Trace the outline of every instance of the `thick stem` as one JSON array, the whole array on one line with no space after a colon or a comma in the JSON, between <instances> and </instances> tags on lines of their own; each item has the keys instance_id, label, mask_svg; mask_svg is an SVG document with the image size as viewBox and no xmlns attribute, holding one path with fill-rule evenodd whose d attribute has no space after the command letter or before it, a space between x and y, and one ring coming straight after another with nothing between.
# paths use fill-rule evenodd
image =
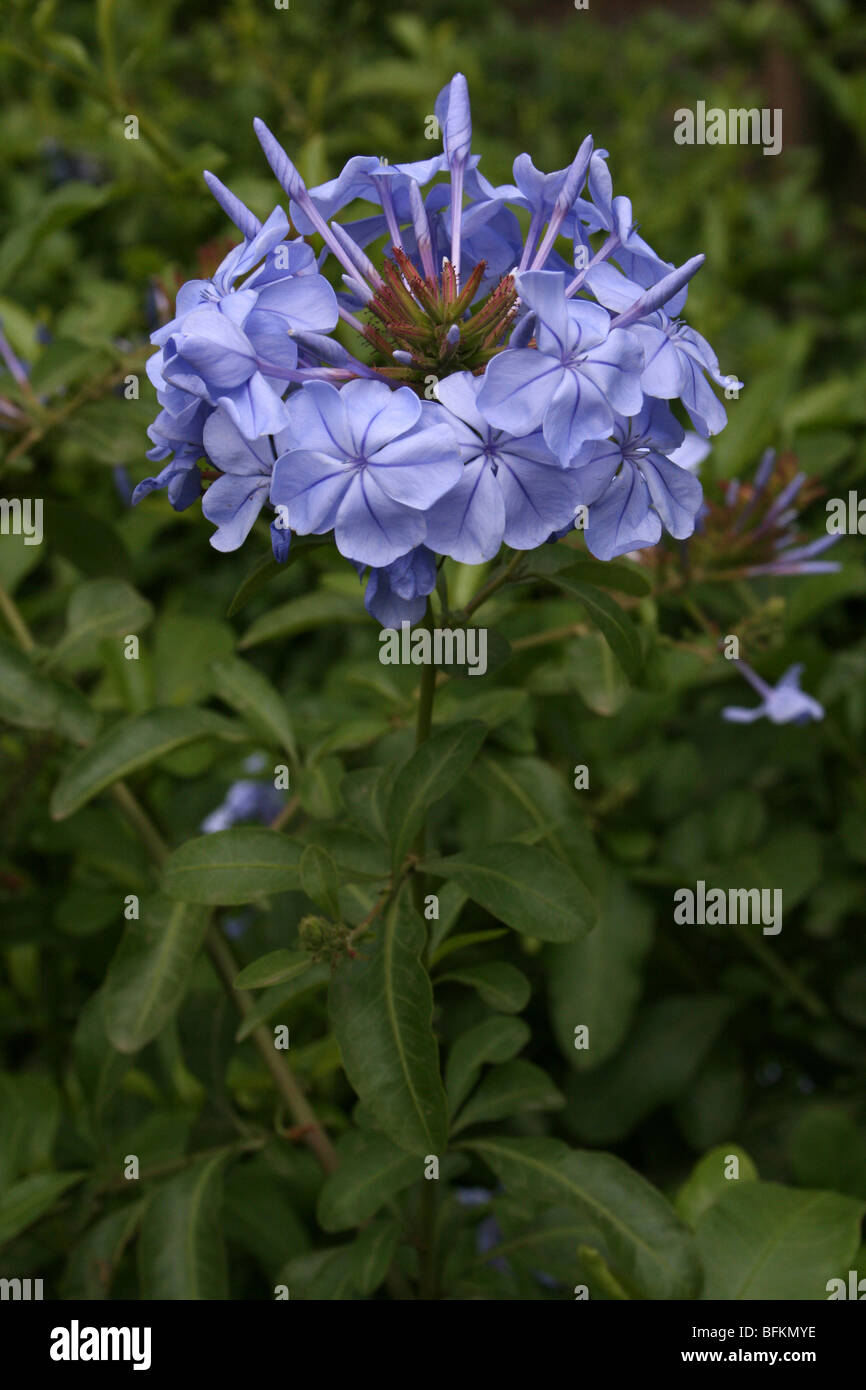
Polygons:
<instances>
[{"instance_id":1,"label":"thick stem","mask_svg":"<svg viewBox=\"0 0 866 1390\"><path fill-rule=\"evenodd\" d=\"M275 1048L273 1036L264 1024L258 1024L249 1035L269 1071L280 1095L284 1099L301 1138L309 1147L326 1173L334 1172L338 1165L337 1154L291 1069ZM212 928L208 935L207 945L214 967L242 1017L246 1018L255 1006L250 992L235 987L234 982L239 971L230 947L217 928Z\"/></svg>"}]
</instances>

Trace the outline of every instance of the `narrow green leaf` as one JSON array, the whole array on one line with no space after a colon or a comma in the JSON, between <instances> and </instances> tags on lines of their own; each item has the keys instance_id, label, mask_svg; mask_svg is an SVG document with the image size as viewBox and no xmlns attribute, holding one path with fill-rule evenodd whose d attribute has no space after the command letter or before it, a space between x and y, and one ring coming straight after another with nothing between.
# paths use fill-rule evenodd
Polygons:
<instances>
[{"instance_id":1,"label":"narrow green leaf","mask_svg":"<svg viewBox=\"0 0 866 1390\"><path fill-rule=\"evenodd\" d=\"M455 1113L477 1081L483 1064L508 1062L523 1048L530 1038L530 1030L522 1020L504 1016L494 1016L468 1030L452 1045L446 1069L446 1088L451 1114Z\"/></svg>"},{"instance_id":2,"label":"narrow green leaf","mask_svg":"<svg viewBox=\"0 0 866 1390\"><path fill-rule=\"evenodd\" d=\"M423 922L411 906L404 887L369 937L365 937L359 959L343 961L336 971L330 990L330 1012L346 1074L362 1102L368 1105L389 1139L412 1154L443 1153L447 1138L447 1103L439 1072L438 1051L432 1027L433 999L431 983L421 961L426 939Z\"/></svg>"},{"instance_id":3,"label":"narrow green leaf","mask_svg":"<svg viewBox=\"0 0 866 1390\"><path fill-rule=\"evenodd\" d=\"M474 945L491 942L507 934L507 929L503 928L499 929L483 930L463 933L450 937L438 947L431 959L431 966L437 966L450 955Z\"/></svg>"},{"instance_id":4,"label":"narrow green leaf","mask_svg":"<svg viewBox=\"0 0 866 1390\"><path fill-rule=\"evenodd\" d=\"M163 873L163 889L170 898L187 902L214 905L237 905L298 886L298 868L301 852L297 843L268 827L236 827L195 838L181 846L168 858Z\"/></svg>"},{"instance_id":5,"label":"narrow green leaf","mask_svg":"<svg viewBox=\"0 0 866 1390\"><path fill-rule=\"evenodd\" d=\"M601 1238L602 1254L620 1282L649 1300L693 1299L700 1283L700 1266L694 1240L662 1195L620 1159L605 1153L572 1150L556 1139L508 1139L499 1136L465 1141L495 1172L511 1197L537 1205L570 1207L587 1223L587 1235L596 1234Z\"/></svg>"},{"instance_id":6,"label":"narrow green leaf","mask_svg":"<svg viewBox=\"0 0 866 1390\"><path fill-rule=\"evenodd\" d=\"M310 970L279 985L267 988L237 1028L235 1035L235 1042L243 1042L260 1023L268 1021L288 1004L300 996L308 993L313 994L331 981L331 971L329 965L325 962L311 966Z\"/></svg>"},{"instance_id":7,"label":"narrow green leaf","mask_svg":"<svg viewBox=\"0 0 866 1390\"><path fill-rule=\"evenodd\" d=\"M356 1288L362 1296L367 1297L375 1293L385 1279L401 1239L401 1228L398 1221L384 1217L374 1222L361 1232L351 1247L350 1258Z\"/></svg>"},{"instance_id":8,"label":"narrow green leaf","mask_svg":"<svg viewBox=\"0 0 866 1390\"><path fill-rule=\"evenodd\" d=\"M86 1176L84 1172L38 1174L26 1177L11 1186L0 1198L0 1247L8 1242L48 1212L62 1195Z\"/></svg>"},{"instance_id":9,"label":"narrow green leaf","mask_svg":"<svg viewBox=\"0 0 866 1390\"><path fill-rule=\"evenodd\" d=\"M637 630L622 609L603 591L589 584L571 580L560 573L552 577L552 582L565 592L578 599L589 618L599 629L629 677L634 680L639 673L642 662L642 652Z\"/></svg>"},{"instance_id":10,"label":"narrow green leaf","mask_svg":"<svg viewBox=\"0 0 866 1390\"><path fill-rule=\"evenodd\" d=\"M249 663L236 657L213 663L216 694L252 724L254 729L260 729L279 746L285 749L291 759L297 761L297 748L285 701L265 676Z\"/></svg>"},{"instance_id":11,"label":"narrow green leaf","mask_svg":"<svg viewBox=\"0 0 866 1390\"><path fill-rule=\"evenodd\" d=\"M530 575L557 580L561 576L605 589L610 589L637 597L648 596L652 590L652 582L646 570L638 565L620 561L600 561L578 553L572 547L554 546L542 547L534 553L525 572Z\"/></svg>"},{"instance_id":12,"label":"narrow green leaf","mask_svg":"<svg viewBox=\"0 0 866 1390\"><path fill-rule=\"evenodd\" d=\"M442 859L427 861L422 866L425 872L454 881L477 903L507 925L527 935L547 941L561 942L574 940L590 930L595 921L595 909L587 888L565 864L540 847L513 842L482 847Z\"/></svg>"},{"instance_id":13,"label":"narrow green leaf","mask_svg":"<svg viewBox=\"0 0 866 1390\"><path fill-rule=\"evenodd\" d=\"M387 834L392 847L392 861L395 868L402 862L423 824L428 807L449 792L460 780L480 748L486 733L486 726L479 721L464 721L437 731L413 753L395 778L386 809Z\"/></svg>"},{"instance_id":14,"label":"narrow green leaf","mask_svg":"<svg viewBox=\"0 0 866 1390\"><path fill-rule=\"evenodd\" d=\"M529 999L531 991L530 983L524 974L507 961L492 961L452 969L447 973L436 978L436 984L451 982L465 985L476 990L484 1003L490 1007L504 1013L516 1013L524 1008Z\"/></svg>"},{"instance_id":15,"label":"narrow green leaf","mask_svg":"<svg viewBox=\"0 0 866 1390\"><path fill-rule=\"evenodd\" d=\"M134 1053L158 1034L176 1011L187 989L193 965L204 940L210 915L203 908L153 895L142 900L141 919L129 923L109 967L102 991L106 1030L113 1046L123 1053Z\"/></svg>"},{"instance_id":16,"label":"narrow green leaf","mask_svg":"<svg viewBox=\"0 0 866 1390\"><path fill-rule=\"evenodd\" d=\"M320 1192L317 1205L318 1220L324 1230L334 1232L359 1226L375 1215L381 1207L422 1176L423 1164L418 1158L379 1136L373 1136L356 1152L341 1156L340 1165L326 1180Z\"/></svg>"},{"instance_id":17,"label":"narrow green leaf","mask_svg":"<svg viewBox=\"0 0 866 1390\"><path fill-rule=\"evenodd\" d=\"M339 895L339 877L335 862L331 855L319 845L309 844L304 850L301 856L299 869L300 875L300 884L303 891L314 903L334 921L339 921L341 917Z\"/></svg>"},{"instance_id":18,"label":"narrow green leaf","mask_svg":"<svg viewBox=\"0 0 866 1390\"><path fill-rule=\"evenodd\" d=\"M369 619L360 600L339 593L323 590L300 597L269 611L254 621L239 645L242 650L264 642L289 637L330 624L369 623Z\"/></svg>"},{"instance_id":19,"label":"narrow green leaf","mask_svg":"<svg viewBox=\"0 0 866 1390\"><path fill-rule=\"evenodd\" d=\"M242 742L246 736L235 724L210 711L194 708L171 708L156 710L124 720L103 733L70 763L54 789L50 804L51 815L56 820L63 820L108 787L178 748L202 738L211 737Z\"/></svg>"},{"instance_id":20,"label":"narrow green leaf","mask_svg":"<svg viewBox=\"0 0 866 1390\"><path fill-rule=\"evenodd\" d=\"M142 1298L146 1300L222 1300L228 1297L227 1261L221 1226L222 1171L227 1155L223 1153L201 1161L162 1185L149 1203L143 1219L138 1245L138 1258Z\"/></svg>"},{"instance_id":21,"label":"narrow green leaf","mask_svg":"<svg viewBox=\"0 0 866 1390\"><path fill-rule=\"evenodd\" d=\"M236 592L227 611L226 616L231 617L241 610L261 591L310 551L328 542L326 537L293 537L291 547L286 561L278 563L270 551L260 558L252 568Z\"/></svg>"},{"instance_id":22,"label":"narrow green leaf","mask_svg":"<svg viewBox=\"0 0 866 1390\"><path fill-rule=\"evenodd\" d=\"M565 1098L542 1069L527 1060L518 1058L495 1067L486 1076L461 1111L453 1128L454 1134L472 1125L507 1119L524 1112L556 1109L564 1106Z\"/></svg>"},{"instance_id":23,"label":"narrow green leaf","mask_svg":"<svg viewBox=\"0 0 866 1390\"><path fill-rule=\"evenodd\" d=\"M261 957L244 968L235 979L234 984L237 989L251 989L267 987L283 983L295 978L311 967L311 958L305 953L279 949Z\"/></svg>"}]
</instances>

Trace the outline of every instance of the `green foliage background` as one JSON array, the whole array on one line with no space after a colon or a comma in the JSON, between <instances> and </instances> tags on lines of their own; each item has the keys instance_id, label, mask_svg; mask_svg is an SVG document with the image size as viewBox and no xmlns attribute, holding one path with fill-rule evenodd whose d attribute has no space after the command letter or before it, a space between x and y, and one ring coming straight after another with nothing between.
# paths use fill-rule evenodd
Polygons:
<instances>
[{"instance_id":1,"label":"green foliage background","mask_svg":"<svg viewBox=\"0 0 866 1390\"><path fill-rule=\"evenodd\" d=\"M548 642L533 640L586 621L575 596L538 582L503 588L484 616L511 644L510 660L482 682L449 681L437 698L431 764L412 758L416 670L382 667L356 581L328 548L312 548L229 616L228 608L268 541L257 531L242 555L216 556L198 509L175 515L160 495L129 511L115 469L138 481L155 401L143 375L155 297L217 262L230 230L199 177L208 166L263 216L276 194L250 125L261 114L314 184L359 152L419 159L435 94L458 68L468 75L483 172L500 183L522 149L544 170L564 166L587 130L609 151L615 191L629 193L646 238L670 261L706 252L688 316L747 385L701 473L705 481L750 476L767 444L794 455L833 497L858 486L866 453L864 186L866 18L847 0L727 3L685 11L492 3L384 7L371 0L213 3L9 0L3 13L0 316L12 348L32 367L29 393L0 373L0 392L24 413L3 436L3 495L46 498L45 545L0 536L0 584L15 604L0 636L0 931L3 1070L0 1076L0 1275L45 1278L47 1297L266 1299L283 1283L295 1298L571 1299L580 1283L596 1298L826 1298L826 1280L866 1266L859 1230L866 1202L866 989L861 910L866 860L863 538L838 544L839 575L735 584L699 574L686 590L648 596L628 565L621 616ZM314 911L360 925L407 847L403 810L413 796L430 809L427 843L443 909L427 940L403 890L335 972L303 955L297 926ZM733 632L768 680L799 660L828 717L804 729L723 724L721 706L751 700L710 636ZM202 843L198 829L254 752L291 766L294 814L281 832L250 828ZM697 881L784 889L783 934L673 926L672 890ZM711 106L784 106L784 152L675 146L672 113L701 99ZM252 1040L254 1021L291 1030L290 1065L342 1158L326 1181ZM203 947L212 905L230 929L257 1015L240 1023ZM515 878L504 899L478 877L493 844ZM600 904L595 929L566 943L556 923L580 921L587 892ZM466 603L480 576L449 566L452 605ZM134 818L141 803L173 855L165 869L159 843ZM558 904L541 941L537 887ZM123 660L121 636L141 633L141 660ZM439 1184L421 1179L426 1154L442 1158ZM141 922L123 922L126 895L141 897ZM142 375L141 400L123 399L127 375ZM742 1156L738 1183L722 1176L729 1154ZM572 788L575 765L590 767L590 789ZM576 1025L590 1026L590 1050L574 1049ZM128 1154L140 1157L140 1181L123 1177ZM140 140L123 138L127 115L139 117ZM823 499L806 526L822 533Z\"/></svg>"}]
</instances>

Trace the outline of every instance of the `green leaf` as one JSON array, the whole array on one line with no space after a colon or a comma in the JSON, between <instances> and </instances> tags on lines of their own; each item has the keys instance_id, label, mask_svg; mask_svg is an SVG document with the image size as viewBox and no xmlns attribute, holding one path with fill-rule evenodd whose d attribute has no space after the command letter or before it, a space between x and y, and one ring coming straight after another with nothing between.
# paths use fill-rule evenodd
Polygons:
<instances>
[{"instance_id":1,"label":"green leaf","mask_svg":"<svg viewBox=\"0 0 866 1390\"><path fill-rule=\"evenodd\" d=\"M689 1177L680 1189L675 1200L675 1210L694 1229L707 1209L732 1186L739 1182L749 1182L758 1180L757 1170L752 1160L745 1150L734 1144L722 1144L710 1150L695 1164ZM737 1158L737 1177L728 1176L731 1158Z\"/></svg>"},{"instance_id":2,"label":"green leaf","mask_svg":"<svg viewBox=\"0 0 866 1390\"><path fill-rule=\"evenodd\" d=\"M327 537L293 537L291 546L286 562L277 562L270 550L255 563L236 592L227 611L226 616L231 617L241 610L261 591L310 551L327 543Z\"/></svg>"},{"instance_id":3,"label":"green leaf","mask_svg":"<svg viewBox=\"0 0 866 1390\"><path fill-rule=\"evenodd\" d=\"M496 1137L465 1140L465 1146L473 1150L492 1168L511 1197L536 1205L569 1207L586 1223L587 1236L600 1236L602 1255L620 1282L643 1297L658 1300L694 1298L700 1281L700 1269L694 1240L661 1194L627 1165L611 1154L572 1150L557 1140Z\"/></svg>"},{"instance_id":4,"label":"green leaf","mask_svg":"<svg viewBox=\"0 0 866 1390\"><path fill-rule=\"evenodd\" d=\"M477 944L486 944L503 936L507 935L507 929L502 928L487 930L481 930L463 933L450 937L440 946L436 949L431 959L431 966L437 966L450 955Z\"/></svg>"},{"instance_id":5,"label":"green leaf","mask_svg":"<svg viewBox=\"0 0 866 1390\"><path fill-rule=\"evenodd\" d=\"M285 750L292 761L297 762L297 748L285 701L265 676L249 663L234 657L213 664L216 694L232 707L256 729L264 732L267 737Z\"/></svg>"},{"instance_id":6,"label":"green leaf","mask_svg":"<svg viewBox=\"0 0 866 1390\"><path fill-rule=\"evenodd\" d=\"M334 1232L359 1226L375 1215L380 1208L422 1176L423 1163L418 1158L379 1136L371 1136L357 1152L340 1155L340 1166L326 1180L319 1195L317 1206L318 1221L324 1230Z\"/></svg>"},{"instance_id":7,"label":"green leaf","mask_svg":"<svg viewBox=\"0 0 866 1390\"><path fill-rule=\"evenodd\" d=\"M137 1230L146 1205L144 1199L124 1206L99 1220L86 1231L70 1252L60 1287L60 1295L63 1300L101 1301L110 1298L111 1286L126 1247Z\"/></svg>"},{"instance_id":8,"label":"green leaf","mask_svg":"<svg viewBox=\"0 0 866 1390\"><path fill-rule=\"evenodd\" d=\"M836 1191L853 1197L866 1198L866 1137L861 1126L844 1110L828 1105L815 1105L800 1114L795 1123L790 1138L790 1159L794 1179L799 1185Z\"/></svg>"},{"instance_id":9,"label":"green leaf","mask_svg":"<svg viewBox=\"0 0 866 1390\"><path fill-rule=\"evenodd\" d=\"M602 591L586 583L576 582L558 574L552 577L552 582L569 594L579 600L590 620L597 626L630 679L634 680L638 676L642 663L642 649L636 628L620 607Z\"/></svg>"},{"instance_id":10,"label":"green leaf","mask_svg":"<svg viewBox=\"0 0 866 1390\"><path fill-rule=\"evenodd\" d=\"M170 612L160 616L155 625L153 637L153 659L155 703L164 706L184 706L203 702L213 696L215 684L213 666L218 659L230 658L235 646L235 635L230 625L211 616Z\"/></svg>"},{"instance_id":11,"label":"green leaf","mask_svg":"<svg viewBox=\"0 0 866 1390\"><path fill-rule=\"evenodd\" d=\"M68 603L65 634L48 658L47 666L63 663L70 664L91 659L99 642L107 638L138 634L152 620L153 612L151 604L140 595L125 580L113 578L101 578L86 581L74 590Z\"/></svg>"},{"instance_id":12,"label":"green leaf","mask_svg":"<svg viewBox=\"0 0 866 1390\"><path fill-rule=\"evenodd\" d=\"M19 727L54 730L76 743L87 743L97 736L101 718L78 690L44 675L36 669L30 658L10 643L0 638L0 717Z\"/></svg>"},{"instance_id":13,"label":"green leaf","mask_svg":"<svg viewBox=\"0 0 866 1390\"><path fill-rule=\"evenodd\" d=\"M562 576L569 580L586 583L604 589L609 589L636 597L644 597L652 593L652 581L646 570L638 565L620 561L597 561L586 556L575 558L575 551L570 547L565 555L558 554L555 546L541 548L533 555L528 573L557 581Z\"/></svg>"},{"instance_id":14,"label":"green leaf","mask_svg":"<svg viewBox=\"0 0 866 1390\"><path fill-rule=\"evenodd\" d=\"M72 562L84 575L97 579L107 576L128 577L132 567L132 561L124 543L115 528L91 510L45 498L44 511L45 533L50 549Z\"/></svg>"},{"instance_id":15,"label":"green leaf","mask_svg":"<svg viewBox=\"0 0 866 1390\"><path fill-rule=\"evenodd\" d=\"M51 816L56 820L63 820L108 787L178 748L202 738L212 737L242 742L246 736L233 723L214 713L196 708L174 708L157 710L121 721L103 733L70 763L55 787L50 803Z\"/></svg>"},{"instance_id":16,"label":"green leaf","mask_svg":"<svg viewBox=\"0 0 866 1390\"><path fill-rule=\"evenodd\" d=\"M437 1043L432 1028L433 999L431 983L420 959L427 940L423 922L411 906L406 888L402 889L372 933L364 939L359 959L343 961L335 973L330 992L330 1013L346 1074L362 1102L367 1104L389 1139L412 1154L443 1153L447 1139L447 1106L439 1071Z\"/></svg>"},{"instance_id":17,"label":"green leaf","mask_svg":"<svg viewBox=\"0 0 866 1390\"><path fill-rule=\"evenodd\" d=\"M324 912L334 921L338 922L341 918L339 895L339 877L335 862L331 855L319 845L309 844L304 850L301 856L299 869L300 875L300 885L304 893Z\"/></svg>"},{"instance_id":18,"label":"green leaf","mask_svg":"<svg viewBox=\"0 0 866 1390\"><path fill-rule=\"evenodd\" d=\"M161 896L153 895L142 900L140 920L129 922L108 970L102 991L106 1029L112 1045L125 1054L135 1052L158 1034L176 1011L187 989L193 965L204 941L210 915L203 908L180 902L171 902Z\"/></svg>"},{"instance_id":19,"label":"green leaf","mask_svg":"<svg viewBox=\"0 0 866 1390\"><path fill-rule=\"evenodd\" d=\"M833 1193L796 1190L775 1184L731 1181L727 1190L706 1211L697 1226L696 1237L706 1273L702 1298L714 1300L826 1300L829 1279L845 1275L858 1248L860 1225L866 1203Z\"/></svg>"},{"instance_id":20,"label":"green leaf","mask_svg":"<svg viewBox=\"0 0 866 1390\"><path fill-rule=\"evenodd\" d=\"M640 1014L630 1030L624 1046L602 1066L590 1072L571 1075L565 1083L569 1106L565 1122L578 1139L589 1144L603 1144L621 1140L657 1107L675 1100L690 1082L736 1007L734 1000L722 995L671 996L657 1001Z\"/></svg>"},{"instance_id":21,"label":"green leaf","mask_svg":"<svg viewBox=\"0 0 866 1390\"><path fill-rule=\"evenodd\" d=\"M356 1288L363 1297L370 1297L384 1281L401 1239L401 1226L396 1220L385 1218L374 1222L358 1235L350 1250L350 1261Z\"/></svg>"},{"instance_id":22,"label":"green leaf","mask_svg":"<svg viewBox=\"0 0 866 1390\"><path fill-rule=\"evenodd\" d=\"M643 964L652 942L652 911L646 901L633 891L625 880L611 872L599 896L599 919L597 928L580 941L548 948L546 955L551 1021L561 1052L577 1071L591 1071L603 1063L623 1042L641 992ZM575 1048L575 1029L583 1024L588 1028L588 1048Z\"/></svg>"},{"instance_id":23,"label":"green leaf","mask_svg":"<svg viewBox=\"0 0 866 1390\"><path fill-rule=\"evenodd\" d=\"M360 600L339 593L323 590L290 601L271 610L254 621L239 645L242 650L264 642L297 635L329 624L364 623L369 624L369 618Z\"/></svg>"},{"instance_id":24,"label":"green leaf","mask_svg":"<svg viewBox=\"0 0 866 1390\"><path fill-rule=\"evenodd\" d=\"M482 1064L508 1062L525 1046L531 1036L529 1027L521 1020L505 1016L494 1016L468 1030L452 1045L446 1069L446 1088L451 1114L455 1113L472 1089L480 1075Z\"/></svg>"},{"instance_id":25,"label":"green leaf","mask_svg":"<svg viewBox=\"0 0 866 1390\"><path fill-rule=\"evenodd\" d=\"M90 1111L92 1120L98 1124L107 1104L118 1089L131 1065L131 1057L118 1052L111 1044L106 1029L103 1002L103 994L101 990L89 998L80 1011L73 1041L75 1074Z\"/></svg>"},{"instance_id":26,"label":"green leaf","mask_svg":"<svg viewBox=\"0 0 866 1390\"><path fill-rule=\"evenodd\" d=\"M422 865L425 872L454 881L477 903L505 924L531 937L554 942L572 941L591 929L595 919L595 910L590 894L579 878L562 862L540 847L515 842L481 847L445 858L428 861Z\"/></svg>"},{"instance_id":27,"label":"green leaf","mask_svg":"<svg viewBox=\"0 0 866 1390\"><path fill-rule=\"evenodd\" d=\"M227 1155L222 1153L197 1163L162 1185L149 1203L143 1219L138 1245L138 1258L142 1298L146 1300L222 1300L228 1297L227 1262L220 1221L222 1201L222 1169Z\"/></svg>"},{"instance_id":28,"label":"green leaf","mask_svg":"<svg viewBox=\"0 0 866 1390\"><path fill-rule=\"evenodd\" d=\"M98 187L79 181L71 181L48 193L42 191L36 203L26 215L22 215L0 243L0 288L5 286L29 257L33 255L41 241L52 232L94 212L103 207L113 195L113 186L105 184Z\"/></svg>"},{"instance_id":29,"label":"green leaf","mask_svg":"<svg viewBox=\"0 0 866 1390\"><path fill-rule=\"evenodd\" d=\"M60 1095L55 1085L46 1077L29 1072L11 1076L0 1074L0 1110L3 1120L0 1130L0 1191L6 1188L21 1174L49 1167L60 1120Z\"/></svg>"},{"instance_id":30,"label":"green leaf","mask_svg":"<svg viewBox=\"0 0 866 1390\"><path fill-rule=\"evenodd\" d=\"M518 1058L492 1069L482 1081L462 1110L453 1128L454 1134L470 1126L509 1118L521 1113L561 1108L566 1103L562 1094L543 1070L527 1060Z\"/></svg>"},{"instance_id":31,"label":"green leaf","mask_svg":"<svg viewBox=\"0 0 866 1390\"><path fill-rule=\"evenodd\" d=\"M279 893L298 886L301 850L296 842L267 827L238 827L205 835L186 842L170 855L163 870L163 889L170 898L187 902L214 905L240 905L273 893Z\"/></svg>"},{"instance_id":32,"label":"green leaf","mask_svg":"<svg viewBox=\"0 0 866 1390\"><path fill-rule=\"evenodd\" d=\"M309 993L311 995L330 982L331 976L330 966L323 962L313 966L298 977L294 977L276 986L267 988L237 1028L235 1034L235 1042L241 1042L250 1035L257 1025L270 1019L298 996Z\"/></svg>"},{"instance_id":33,"label":"green leaf","mask_svg":"<svg viewBox=\"0 0 866 1390\"><path fill-rule=\"evenodd\" d=\"M446 794L457 784L479 750L486 734L486 727L481 721L466 721L438 730L415 751L398 773L394 781L386 810L387 835L392 847L392 863L395 868L402 862L424 823L428 808Z\"/></svg>"},{"instance_id":34,"label":"green leaf","mask_svg":"<svg viewBox=\"0 0 866 1390\"><path fill-rule=\"evenodd\" d=\"M449 982L465 985L476 990L484 1003L490 1007L504 1013L516 1013L524 1008L530 997L531 989L529 981L521 971L507 961L492 961L452 969L447 973L436 978L436 985Z\"/></svg>"},{"instance_id":35,"label":"green leaf","mask_svg":"<svg viewBox=\"0 0 866 1390\"><path fill-rule=\"evenodd\" d=\"M65 1192L78 1183L87 1175L83 1172L67 1172L63 1173L48 1173L29 1176L14 1184L0 1197L0 1247L45 1215Z\"/></svg>"},{"instance_id":36,"label":"green leaf","mask_svg":"<svg viewBox=\"0 0 866 1390\"><path fill-rule=\"evenodd\" d=\"M234 986L238 989L251 989L267 987L282 983L295 978L311 967L311 958L305 953L280 949L262 956L244 968L235 979Z\"/></svg>"},{"instance_id":37,"label":"green leaf","mask_svg":"<svg viewBox=\"0 0 866 1390\"><path fill-rule=\"evenodd\" d=\"M578 694L591 711L604 717L615 715L628 698L630 687L624 671L608 643L598 631L577 638L565 649L566 669Z\"/></svg>"}]
</instances>

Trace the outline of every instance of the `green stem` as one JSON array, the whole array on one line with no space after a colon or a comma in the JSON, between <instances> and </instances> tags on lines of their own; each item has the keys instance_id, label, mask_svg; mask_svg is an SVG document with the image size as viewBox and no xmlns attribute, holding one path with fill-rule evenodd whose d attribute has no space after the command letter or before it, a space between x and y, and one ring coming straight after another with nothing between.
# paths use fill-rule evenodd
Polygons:
<instances>
[{"instance_id":1,"label":"green stem","mask_svg":"<svg viewBox=\"0 0 866 1390\"><path fill-rule=\"evenodd\" d=\"M465 607L462 613L467 617L471 615L496 592L510 580L524 556L524 552L516 550L503 570L482 586Z\"/></svg>"},{"instance_id":2,"label":"green stem","mask_svg":"<svg viewBox=\"0 0 866 1390\"><path fill-rule=\"evenodd\" d=\"M20 613L12 597L4 588L0 585L0 609L13 635L24 652L29 653L35 649L36 644L30 633L26 623Z\"/></svg>"},{"instance_id":3,"label":"green stem","mask_svg":"<svg viewBox=\"0 0 866 1390\"><path fill-rule=\"evenodd\" d=\"M798 977L785 962L779 959L774 951L768 948L763 939L756 939L743 924L734 923L734 930L747 947L762 965L785 985L791 996L799 1001L813 1018L825 1018L829 1011L821 999L806 985Z\"/></svg>"},{"instance_id":4,"label":"green stem","mask_svg":"<svg viewBox=\"0 0 866 1390\"><path fill-rule=\"evenodd\" d=\"M288 1063L275 1048L273 1035L264 1024L259 1024L252 1030L250 1037L271 1075L277 1090L284 1100L298 1130L298 1138L303 1140L314 1154L326 1174L334 1172L338 1165L337 1154ZM214 966L242 1018L247 1018L254 1006L253 996L247 991L236 988L234 982L240 970L230 947L221 932L215 926L209 933L206 943Z\"/></svg>"},{"instance_id":5,"label":"green stem","mask_svg":"<svg viewBox=\"0 0 866 1390\"><path fill-rule=\"evenodd\" d=\"M154 862L158 865L162 865L168 856L168 847L144 809L124 782L120 781L111 786L111 793L122 812L138 834Z\"/></svg>"},{"instance_id":6,"label":"green stem","mask_svg":"<svg viewBox=\"0 0 866 1390\"><path fill-rule=\"evenodd\" d=\"M420 747L429 737L431 730L437 671L436 667L432 662L422 668L416 723L415 748ZM423 913L425 892L424 876L416 871L413 877L412 886L413 902L419 914ZM413 850L419 859L423 859L426 849L426 819L416 838ZM433 612L429 601L421 626L432 633L433 621Z\"/></svg>"}]
</instances>

